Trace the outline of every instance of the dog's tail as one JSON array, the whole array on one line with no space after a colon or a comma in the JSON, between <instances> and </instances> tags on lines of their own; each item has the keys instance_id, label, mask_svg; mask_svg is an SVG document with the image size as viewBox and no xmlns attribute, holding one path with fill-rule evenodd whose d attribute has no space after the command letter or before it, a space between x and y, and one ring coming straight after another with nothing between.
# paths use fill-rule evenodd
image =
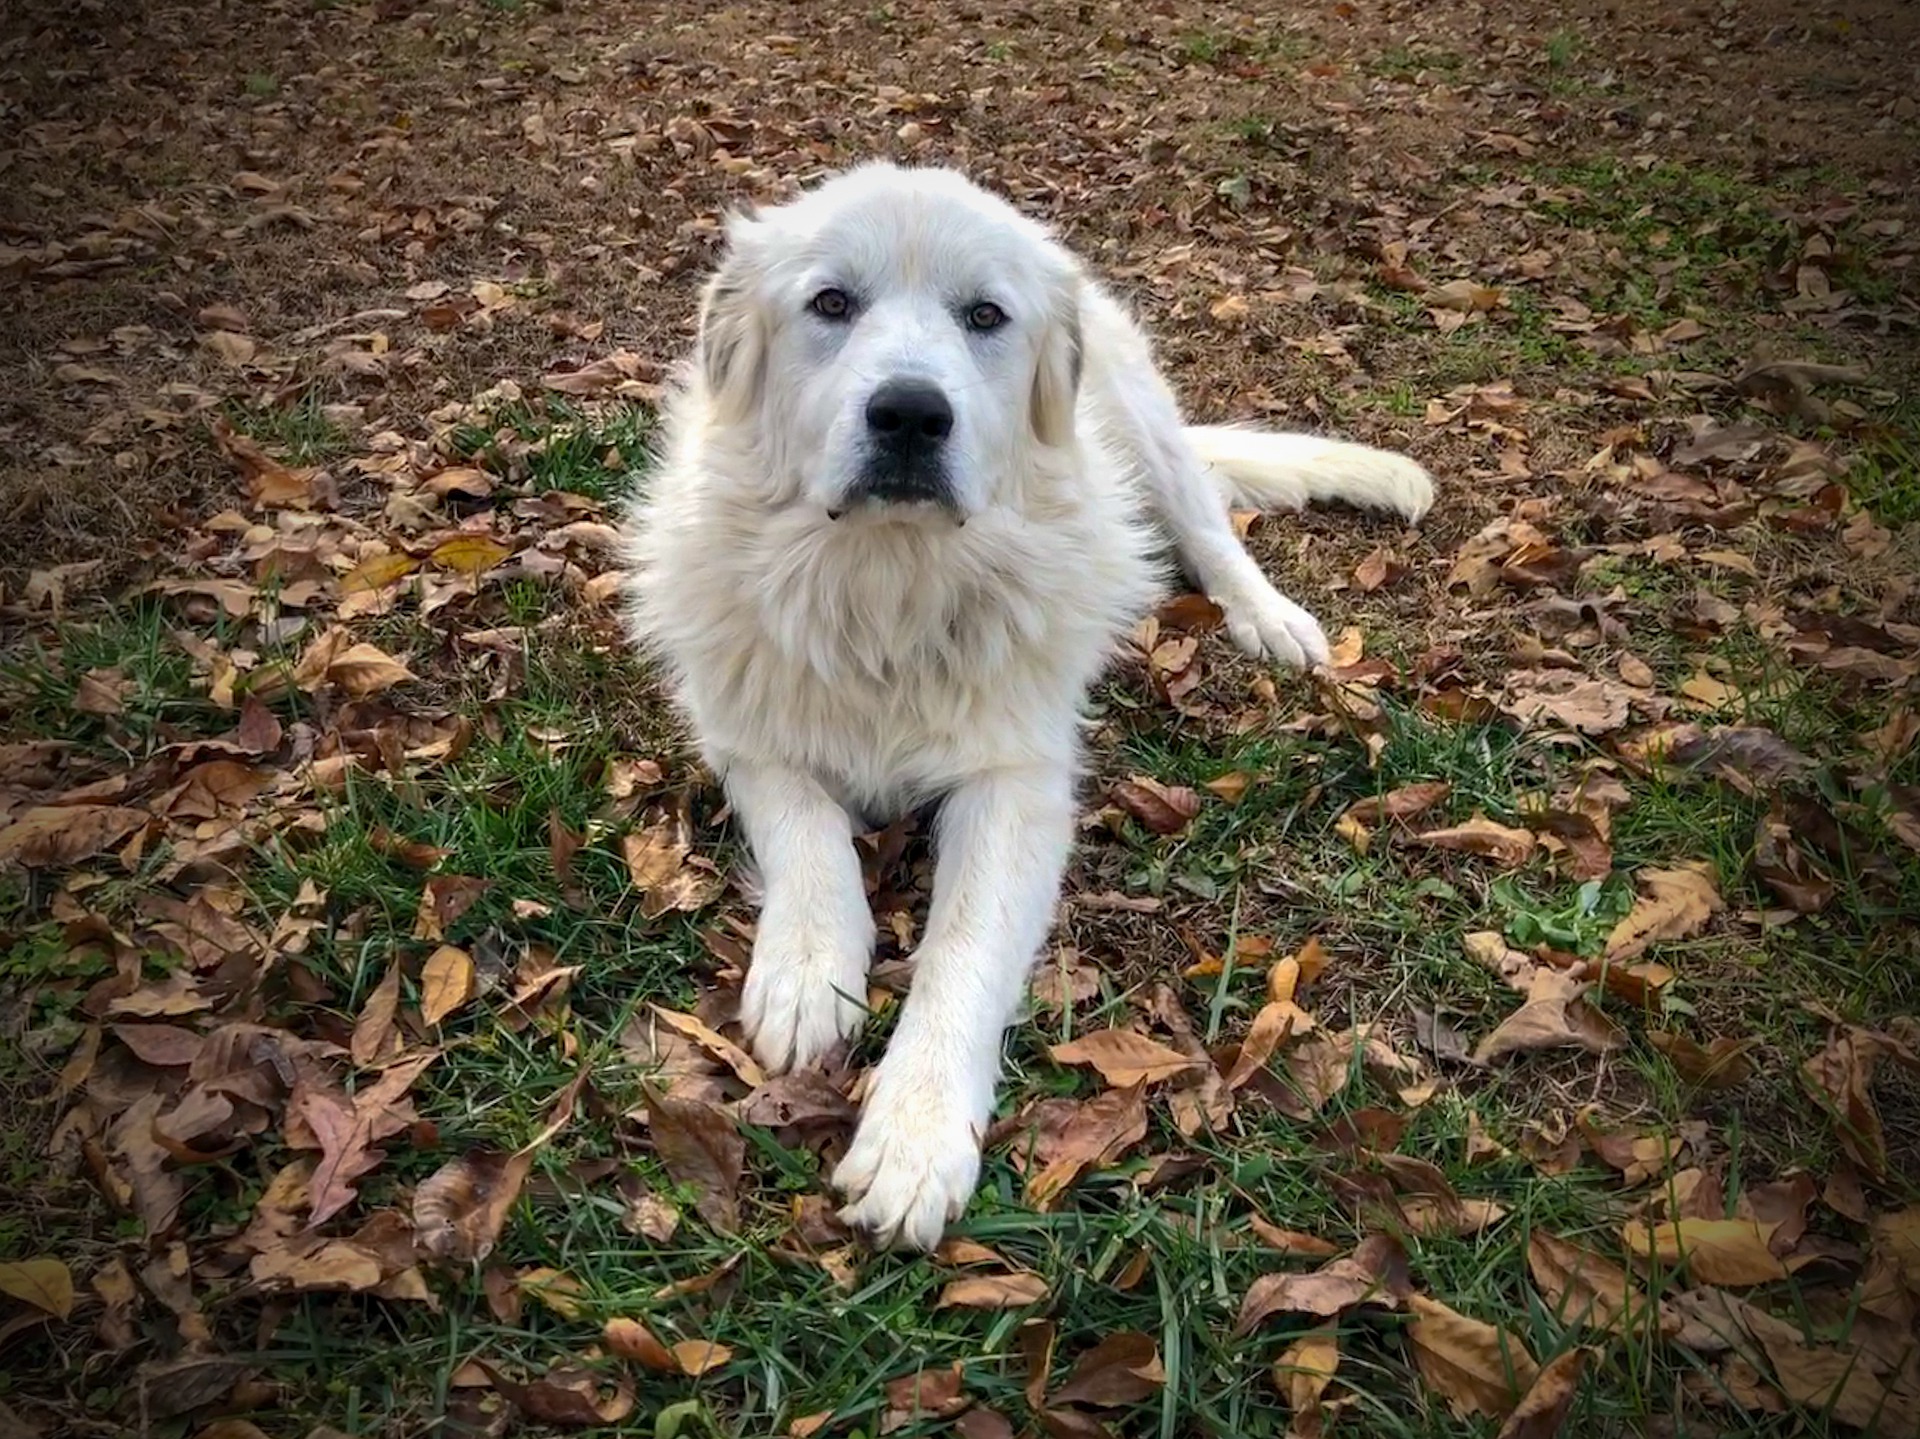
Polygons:
<instances>
[{"instance_id":1,"label":"dog's tail","mask_svg":"<svg viewBox=\"0 0 1920 1439\"><path fill-rule=\"evenodd\" d=\"M1302 434L1270 432L1226 426L1188 426L1184 434L1213 472L1230 504L1249 509L1298 509L1315 502L1336 501L1359 507L1391 511L1416 522L1429 510L1434 498L1434 481L1420 465L1406 457L1363 445Z\"/></svg>"}]
</instances>

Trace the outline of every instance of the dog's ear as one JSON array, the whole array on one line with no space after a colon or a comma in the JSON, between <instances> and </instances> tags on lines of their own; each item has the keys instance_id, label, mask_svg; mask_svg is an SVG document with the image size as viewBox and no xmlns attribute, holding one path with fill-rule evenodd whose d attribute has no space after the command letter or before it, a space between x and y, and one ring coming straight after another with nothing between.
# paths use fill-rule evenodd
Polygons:
<instances>
[{"instance_id":1,"label":"dog's ear","mask_svg":"<svg viewBox=\"0 0 1920 1439\"><path fill-rule=\"evenodd\" d=\"M1073 436L1077 395L1083 362L1080 292L1082 284L1078 275L1071 272L1060 279L1051 305L1033 379L1030 408L1033 432L1043 445L1067 444Z\"/></svg>"},{"instance_id":2,"label":"dog's ear","mask_svg":"<svg viewBox=\"0 0 1920 1439\"><path fill-rule=\"evenodd\" d=\"M697 360L717 418L724 423L736 423L748 417L757 401L764 381L766 362L765 320L753 285L758 223L749 215L734 215L727 222L728 245L719 269L706 285L700 303Z\"/></svg>"}]
</instances>

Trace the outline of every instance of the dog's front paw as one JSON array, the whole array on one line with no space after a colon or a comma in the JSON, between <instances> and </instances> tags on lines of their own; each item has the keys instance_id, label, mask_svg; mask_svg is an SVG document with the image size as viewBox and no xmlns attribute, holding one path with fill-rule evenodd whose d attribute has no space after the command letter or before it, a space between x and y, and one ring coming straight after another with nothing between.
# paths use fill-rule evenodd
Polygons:
<instances>
[{"instance_id":1,"label":"dog's front paw","mask_svg":"<svg viewBox=\"0 0 1920 1439\"><path fill-rule=\"evenodd\" d=\"M1432 507L1436 492L1435 483L1430 473L1418 463L1404 456L1382 452L1383 474L1378 496L1378 504L1413 523L1420 521Z\"/></svg>"},{"instance_id":2,"label":"dog's front paw","mask_svg":"<svg viewBox=\"0 0 1920 1439\"><path fill-rule=\"evenodd\" d=\"M1313 616L1262 581L1257 587L1251 585L1242 593L1218 598L1225 612L1226 627L1232 640L1244 652L1253 657L1265 657L1295 668L1307 668L1327 662L1330 650L1323 630Z\"/></svg>"},{"instance_id":3,"label":"dog's front paw","mask_svg":"<svg viewBox=\"0 0 1920 1439\"><path fill-rule=\"evenodd\" d=\"M808 1065L859 1031L865 1015L866 978L874 940L874 924L863 903L857 912L784 918L768 911L761 919L742 995L740 1018L755 1057L771 1073Z\"/></svg>"},{"instance_id":4,"label":"dog's front paw","mask_svg":"<svg viewBox=\"0 0 1920 1439\"><path fill-rule=\"evenodd\" d=\"M938 1245L948 1222L962 1215L977 1185L981 1166L982 1125L949 1086L911 1081L889 1086L884 1075L878 1079L848 1153L833 1173L833 1184L850 1200L839 1216L845 1223L868 1233L876 1247L898 1246L927 1252Z\"/></svg>"}]
</instances>

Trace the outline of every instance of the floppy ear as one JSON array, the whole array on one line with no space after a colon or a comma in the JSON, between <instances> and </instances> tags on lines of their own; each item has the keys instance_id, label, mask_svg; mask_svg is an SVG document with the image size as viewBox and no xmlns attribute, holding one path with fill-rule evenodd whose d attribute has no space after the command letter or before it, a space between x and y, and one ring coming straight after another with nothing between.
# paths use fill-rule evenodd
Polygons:
<instances>
[{"instance_id":1,"label":"floppy ear","mask_svg":"<svg viewBox=\"0 0 1920 1439\"><path fill-rule=\"evenodd\" d=\"M745 420L757 401L764 381L766 357L765 320L752 284L755 266L752 230L757 227L749 216L734 216L728 221L728 249L720 268L703 290L699 313L698 364L718 419L729 424Z\"/></svg>"},{"instance_id":2,"label":"floppy ear","mask_svg":"<svg viewBox=\"0 0 1920 1439\"><path fill-rule=\"evenodd\" d=\"M1031 421L1034 434L1045 445L1061 445L1073 439L1075 410L1083 359L1079 292L1081 283L1077 274L1064 277L1056 293L1043 334L1031 392Z\"/></svg>"}]
</instances>

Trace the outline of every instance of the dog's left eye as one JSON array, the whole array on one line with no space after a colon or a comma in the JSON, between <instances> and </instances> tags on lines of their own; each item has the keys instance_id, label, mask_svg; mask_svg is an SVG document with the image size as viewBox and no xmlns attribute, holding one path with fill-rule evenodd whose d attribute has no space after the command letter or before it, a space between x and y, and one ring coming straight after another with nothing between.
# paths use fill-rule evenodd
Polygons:
<instances>
[{"instance_id":1,"label":"dog's left eye","mask_svg":"<svg viewBox=\"0 0 1920 1439\"><path fill-rule=\"evenodd\" d=\"M996 304L989 302L981 302L971 307L966 314L966 323L970 329L978 332L991 331L1003 325L1007 319L1005 312Z\"/></svg>"},{"instance_id":2,"label":"dog's left eye","mask_svg":"<svg viewBox=\"0 0 1920 1439\"><path fill-rule=\"evenodd\" d=\"M849 317L852 306L849 296L842 290L828 287L812 297L809 307L820 317L831 320L843 320Z\"/></svg>"}]
</instances>

